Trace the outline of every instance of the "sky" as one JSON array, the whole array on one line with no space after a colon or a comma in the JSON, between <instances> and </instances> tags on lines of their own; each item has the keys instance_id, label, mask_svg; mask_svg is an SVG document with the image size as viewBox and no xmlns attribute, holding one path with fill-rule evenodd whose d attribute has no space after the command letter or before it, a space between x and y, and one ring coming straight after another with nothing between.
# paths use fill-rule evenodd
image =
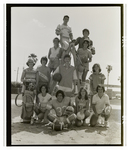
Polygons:
<instances>
[{"instance_id":1,"label":"sky","mask_svg":"<svg viewBox=\"0 0 128 150\"><path fill-rule=\"evenodd\" d=\"M37 55L38 61L34 67L36 68L40 63L40 57L48 55L49 48L53 47L53 39L58 36L55 34L55 30L58 24L63 24L63 15L68 15L70 18L68 24L72 29L74 40L78 37L82 37L82 30L85 28L89 29L90 33L89 37L93 42L93 44L96 50L96 54L93 56L92 61L89 66L89 70L87 78L91 75L92 67L95 63L99 63L101 65L102 73L106 76L105 85L107 82L107 71L106 69L107 65L111 65L113 69L110 73L109 78L109 84L120 85L120 81L118 81L118 77L121 76L121 42L120 37L121 39L120 20L120 7L12 7L11 10L11 75L12 81L16 81L17 69L19 67L18 81L20 82L21 74L23 70L23 67L26 68L26 64L28 57L31 53L35 53Z\"/></svg>"}]
</instances>

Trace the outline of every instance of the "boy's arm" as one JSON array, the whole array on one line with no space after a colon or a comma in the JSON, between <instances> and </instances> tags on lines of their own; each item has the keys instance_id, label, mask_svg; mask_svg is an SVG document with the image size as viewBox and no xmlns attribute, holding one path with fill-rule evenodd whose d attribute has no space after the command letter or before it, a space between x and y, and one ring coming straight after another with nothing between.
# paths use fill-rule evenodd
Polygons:
<instances>
[{"instance_id":1,"label":"boy's arm","mask_svg":"<svg viewBox=\"0 0 128 150\"><path fill-rule=\"evenodd\" d=\"M73 38L73 34L71 33L70 32L69 36L72 42Z\"/></svg>"},{"instance_id":2,"label":"boy's arm","mask_svg":"<svg viewBox=\"0 0 128 150\"><path fill-rule=\"evenodd\" d=\"M88 62L91 62L92 60L92 55L90 51L88 53L88 58L89 58Z\"/></svg>"},{"instance_id":3,"label":"boy's arm","mask_svg":"<svg viewBox=\"0 0 128 150\"><path fill-rule=\"evenodd\" d=\"M78 112L78 108L77 97L75 98L76 110L76 114Z\"/></svg>"},{"instance_id":4,"label":"boy's arm","mask_svg":"<svg viewBox=\"0 0 128 150\"><path fill-rule=\"evenodd\" d=\"M78 37L75 41L75 45L78 45L80 40L80 37Z\"/></svg>"},{"instance_id":5,"label":"boy's arm","mask_svg":"<svg viewBox=\"0 0 128 150\"><path fill-rule=\"evenodd\" d=\"M93 82L91 74L89 78L90 80L90 91L93 92Z\"/></svg>"},{"instance_id":6,"label":"boy's arm","mask_svg":"<svg viewBox=\"0 0 128 150\"><path fill-rule=\"evenodd\" d=\"M102 84L104 85L104 81L106 78L104 74L102 74L102 78L101 83Z\"/></svg>"},{"instance_id":7,"label":"boy's arm","mask_svg":"<svg viewBox=\"0 0 128 150\"><path fill-rule=\"evenodd\" d=\"M48 59L50 59L51 52L51 48L50 47L48 55Z\"/></svg>"},{"instance_id":8,"label":"boy's arm","mask_svg":"<svg viewBox=\"0 0 128 150\"><path fill-rule=\"evenodd\" d=\"M39 72L37 70L36 77L36 88L37 88L39 80Z\"/></svg>"},{"instance_id":9,"label":"boy's arm","mask_svg":"<svg viewBox=\"0 0 128 150\"><path fill-rule=\"evenodd\" d=\"M96 109L95 104L92 104L92 108L96 116L97 115L98 115L96 111Z\"/></svg>"},{"instance_id":10,"label":"boy's arm","mask_svg":"<svg viewBox=\"0 0 128 150\"><path fill-rule=\"evenodd\" d=\"M61 32L60 25L58 25L55 31L55 32L57 36L60 35L60 30Z\"/></svg>"},{"instance_id":11,"label":"boy's arm","mask_svg":"<svg viewBox=\"0 0 128 150\"><path fill-rule=\"evenodd\" d=\"M89 58L88 62L91 62L92 60L92 58Z\"/></svg>"},{"instance_id":12,"label":"boy's arm","mask_svg":"<svg viewBox=\"0 0 128 150\"><path fill-rule=\"evenodd\" d=\"M25 70L23 70L21 77L21 82L25 81L24 80L25 74Z\"/></svg>"},{"instance_id":13,"label":"boy's arm","mask_svg":"<svg viewBox=\"0 0 128 150\"><path fill-rule=\"evenodd\" d=\"M95 114L98 116L96 109L95 105L96 107L96 101L95 96L93 96L92 101L92 108Z\"/></svg>"},{"instance_id":14,"label":"boy's arm","mask_svg":"<svg viewBox=\"0 0 128 150\"><path fill-rule=\"evenodd\" d=\"M87 107L86 107L88 111L89 109L89 99L87 102Z\"/></svg>"},{"instance_id":15,"label":"boy's arm","mask_svg":"<svg viewBox=\"0 0 128 150\"><path fill-rule=\"evenodd\" d=\"M46 109L44 116L44 120L43 123L48 123L48 118L47 118L49 113L50 113L51 108L52 110L52 102L51 101L47 104Z\"/></svg>"}]
</instances>

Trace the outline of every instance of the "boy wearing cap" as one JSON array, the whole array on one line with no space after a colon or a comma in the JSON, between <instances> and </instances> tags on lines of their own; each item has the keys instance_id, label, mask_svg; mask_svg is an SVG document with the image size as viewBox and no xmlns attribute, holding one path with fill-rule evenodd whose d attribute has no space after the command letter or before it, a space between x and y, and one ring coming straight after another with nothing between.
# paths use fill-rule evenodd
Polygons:
<instances>
[{"instance_id":1,"label":"boy wearing cap","mask_svg":"<svg viewBox=\"0 0 128 150\"><path fill-rule=\"evenodd\" d=\"M50 68L50 72L54 71L52 72L54 72L57 67L59 66L61 57L62 55L62 50L63 52L62 48L59 47L59 42L60 42L58 38L54 38L53 40L54 46L53 47L49 49L48 57L49 61L48 67Z\"/></svg>"}]
</instances>

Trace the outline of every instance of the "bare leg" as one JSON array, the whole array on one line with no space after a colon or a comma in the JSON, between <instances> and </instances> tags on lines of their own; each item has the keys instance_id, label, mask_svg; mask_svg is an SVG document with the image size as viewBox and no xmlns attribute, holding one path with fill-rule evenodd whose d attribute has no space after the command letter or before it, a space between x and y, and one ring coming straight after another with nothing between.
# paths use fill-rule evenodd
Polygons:
<instances>
[{"instance_id":1,"label":"bare leg","mask_svg":"<svg viewBox=\"0 0 128 150\"><path fill-rule=\"evenodd\" d=\"M82 75L82 81L85 82L88 71L85 71L85 68Z\"/></svg>"}]
</instances>

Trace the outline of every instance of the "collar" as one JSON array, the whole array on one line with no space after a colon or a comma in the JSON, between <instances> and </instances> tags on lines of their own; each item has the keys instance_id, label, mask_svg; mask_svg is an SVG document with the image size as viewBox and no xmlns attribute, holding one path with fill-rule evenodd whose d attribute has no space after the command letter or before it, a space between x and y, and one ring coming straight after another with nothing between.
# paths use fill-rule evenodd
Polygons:
<instances>
[{"instance_id":1,"label":"collar","mask_svg":"<svg viewBox=\"0 0 128 150\"><path fill-rule=\"evenodd\" d=\"M100 98L97 92L96 96ZM105 96L105 93L103 93L103 96L101 98Z\"/></svg>"},{"instance_id":2,"label":"collar","mask_svg":"<svg viewBox=\"0 0 128 150\"><path fill-rule=\"evenodd\" d=\"M66 67L65 63L63 66ZM69 66L70 69L71 65L71 63Z\"/></svg>"},{"instance_id":3,"label":"collar","mask_svg":"<svg viewBox=\"0 0 128 150\"><path fill-rule=\"evenodd\" d=\"M100 71L98 74L95 72L92 73L96 75L101 75Z\"/></svg>"}]
</instances>

